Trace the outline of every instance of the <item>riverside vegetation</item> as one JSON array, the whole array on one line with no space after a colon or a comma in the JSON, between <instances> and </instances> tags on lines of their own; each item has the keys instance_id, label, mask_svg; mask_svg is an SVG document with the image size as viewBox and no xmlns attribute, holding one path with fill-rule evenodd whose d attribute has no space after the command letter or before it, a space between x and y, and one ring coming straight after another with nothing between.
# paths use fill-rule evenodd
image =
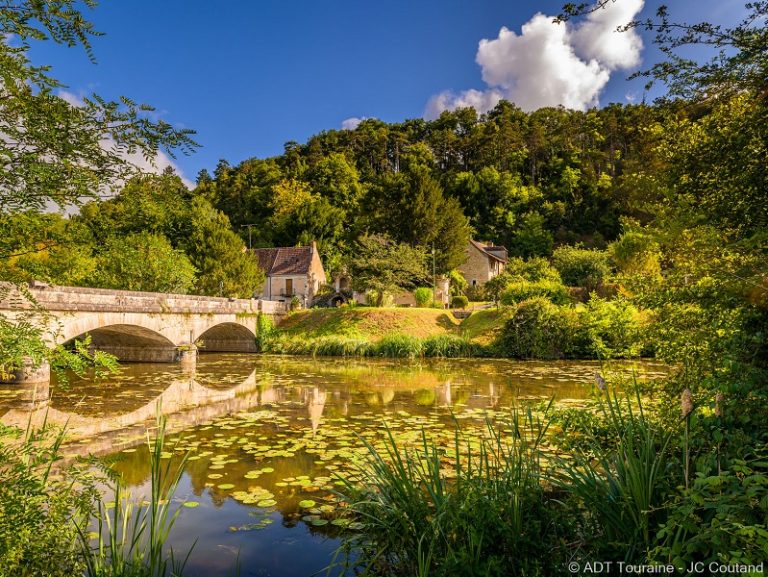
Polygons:
<instances>
[{"instance_id":1,"label":"riverside vegetation","mask_svg":"<svg viewBox=\"0 0 768 577\"><path fill-rule=\"evenodd\" d=\"M358 279L378 278L362 261L366 252L408 248L408 270L377 289L416 288L427 280L424 255L434 245L437 273L451 274L471 232L508 246L518 260L487 297L507 308L485 313L439 344L393 335L376 343L345 341L312 344L347 354L414 355L465 348L474 354L491 346L512 357L629 356L650 352L674 368L668 379L639 391L641 400L599 390L592 410L532 407L490 427L487 440L464 449L458 432L452 455L426 441L420 448L374 447L361 470L364 486L346 488L350 505L364 524L362 535L346 544L372 575L451 575L460 563L463 574L565 575L569 561L611 560L682 565L695 561L756 566L768 557L768 338L768 210L765 160L768 155L768 2L750 2L745 20L731 27L670 24L663 9L643 26L656 31L658 45L668 58L644 74L667 85L667 96L653 105L612 106L583 112L551 108L526 113L506 101L479 117L472 108L446 112L437 121L412 120L393 125L369 118L352 131L326 131L303 144L289 143L279 158L247 160L234 168L223 160L213 175L201 172L195 190L183 192L175 175L136 177L118 153L120 144L152 154L162 147L194 147L188 132L150 121L130 99L113 105L97 98L78 108L53 95L57 82L27 60L27 47L39 38L86 46L93 29L69 1L18 3L17 10L1 7L4 104L0 109L5 130L16 132L3 152L17 169L0 175L2 278L109 286L117 279L139 289L164 288L211 293L232 279L260 279L231 227L257 222L257 244L291 244L317 239L329 272L348 270ZM54 468L58 445L35 434L0 444L0 549L3 569L57 575L88 571L122 574L121 558L143 575L155 572L157 545L130 554L131 538L104 542L105 563L87 563L93 553L75 537L97 496L85 471ZM0 365L4 373L26 354L47 355L35 320L18 321L0 316ZM78 204L110 184L121 191L113 200L92 203L72 218L41 212L47 201ZM675 50L693 43L724 51L705 63L679 57ZM261 346L291 349L291 339L264 331ZM233 295L253 290L234 281L224 292ZM78 148L55 145L73 140L68 130L78 131ZM564 456L542 451L544 438ZM67 363L90 362L76 351ZM101 149L104 140L117 142L113 151ZM443 457L454 466L451 476L445 474ZM165 534L169 518L154 533Z\"/></svg>"},{"instance_id":2,"label":"riverside vegetation","mask_svg":"<svg viewBox=\"0 0 768 577\"><path fill-rule=\"evenodd\" d=\"M264 316L259 326L259 347L262 352L329 356L415 357L506 357L520 359L586 359L633 358L653 355L653 310L641 309L625 296L600 297L599 292L610 292L608 281L611 271L608 252L575 248L555 250L555 267L543 258L512 259L506 271L474 293L497 302L496 306L479 310L460 323L449 312L436 309L393 309L358 306L347 306L329 310L318 309L295 312L277 328ZM571 281L572 286L565 286L560 272Z\"/></svg>"},{"instance_id":3,"label":"riverside vegetation","mask_svg":"<svg viewBox=\"0 0 768 577\"><path fill-rule=\"evenodd\" d=\"M73 464L63 465L61 448L65 431L44 424L41 428L28 427L26 431L4 427L0 433L0 470L4 474L0 489L0 577L87 575L91 577L157 577L183 574L185 556L175 557L163 548L180 511L170 504L183 471L183 464L172 469L170 462L161 460L166 451L164 418L158 416L156 437L149 439L151 463L150 495L137 498L124 494L121 478L94 458L83 459Z\"/></svg>"}]
</instances>

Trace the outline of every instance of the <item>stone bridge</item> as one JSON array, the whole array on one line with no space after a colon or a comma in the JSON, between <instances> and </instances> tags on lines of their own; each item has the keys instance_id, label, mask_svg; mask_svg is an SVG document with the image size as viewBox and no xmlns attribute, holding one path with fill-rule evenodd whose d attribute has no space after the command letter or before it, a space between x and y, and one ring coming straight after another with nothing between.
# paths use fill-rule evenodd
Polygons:
<instances>
[{"instance_id":1,"label":"stone bridge","mask_svg":"<svg viewBox=\"0 0 768 577\"><path fill-rule=\"evenodd\" d=\"M51 347L90 336L93 348L113 354L122 362L171 362L194 363L199 348L207 352L255 352L259 315L267 314L277 320L286 313L285 305L279 302L215 297L43 285L36 283L27 289L5 286L0 303L0 313L10 319L26 319L46 327L45 336ZM35 370L28 366L14 376L14 382L46 382L51 371L45 366Z\"/></svg>"}]
</instances>

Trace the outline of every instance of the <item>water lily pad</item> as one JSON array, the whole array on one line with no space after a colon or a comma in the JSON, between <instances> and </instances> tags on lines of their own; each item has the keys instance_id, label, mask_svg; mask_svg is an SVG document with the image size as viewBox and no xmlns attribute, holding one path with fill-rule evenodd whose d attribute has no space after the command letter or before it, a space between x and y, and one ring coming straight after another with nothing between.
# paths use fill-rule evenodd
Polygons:
<instances>
[{"instance_id":1,"label":"water lily pad","mask_svg":"<svg viewBox=\"0 0 768 577\"><path fill-rule=\"evenodd\" d=\"M351 524L351 520L350 519L342 518L336 518L331 521L331 524L336 526L343 527L347 527Z\"/></svg>"},{"instance_id":2,"label":"water lily pad","mask_svg":"<svg viewBox=\"0 0 768 577\"><path fill-rule=\"evenodd\" d=\"M257 506L260 507L271 507L276 505L277 501L273 499L267 499L257 502Z\"/></svg>"},{"instance_id":3,"label":"water lily pad","mask_svg":"<svg viewBox=\"0 0 768 577\"><path fill-rule=\"evenodd\" d=\"M200 504L199 502L195 501L185 501L183 504L184 507L191 508L195 508L199 506Z\"/></svg>"},{"instance_id":4,"label":"water lily pad","mask_svg":"<svg viewBox=\"0 0 768 577\"><path fill-rule=\"evenodd\" d=\"M325 519L313 519L310 523L314 526L322 526L326 525L330 522L329 521Z\"/></svg>"},{"instance_id":5,"label":"water lily pad","mask_svg":"<svg viewBox=\"0 0 768 577\"><path fill-rule=\"evenodd\" d=\"M221 489L222 490L228 490L234 488L235 485L230 483L225 483L217 486L217 488Z\"/></svg>"},{"instance_id":6,"label":"water lily pad","mask_svg":"<svg viewBox=\"0 0 768 577\"><path fill-rule=\"evenodd\" d=\"M307 509L315 507L316 503L314 500L309 499L307 500L303 500L298 503L298 506L301 508Z\"/></svg>"}]
</instances>

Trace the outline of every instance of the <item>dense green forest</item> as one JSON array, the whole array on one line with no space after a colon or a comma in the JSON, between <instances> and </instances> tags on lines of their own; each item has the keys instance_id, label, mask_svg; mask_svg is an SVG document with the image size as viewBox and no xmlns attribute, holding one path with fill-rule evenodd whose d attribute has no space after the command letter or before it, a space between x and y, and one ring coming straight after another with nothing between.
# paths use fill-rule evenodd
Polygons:
<instances>
[{"instance_id":1,"label":"dense green forest","mask_svg":"<svg viewBox=\"0 0 768 577\"><path fill-rule=\"evenodd\" d=\"M119 288L108 278L91 274L99 257L111 262L110 251L121 249L107 240L129 236L121 250L142 244L159 259L180 250L188 257L178 261L180 281L161 279L153 289L218 293L220 280L226 282L226 292L247 293L258 277L250 270L242 285L230 285L236 271L248 266L237 258L238 241L229 237L228 228L255 246L289 246L317 240L329 270L344 266L361 235L381 234L411 246L436 247L438 273L445 273L461 264L468 236L505 245L514 257L550 256L557 245L574 244L601 249L622 237L627 251L661 217L670 201L691 206L686 218L748 235L765 225L768 209L754 196L761 182L749 182L749 172L729 170L718 152L732 137L749 138L739 127L758 130L749 98L740 95L727 102L693 103L681 101L651 105L615 105L583 112L550 107L527 114L505 100L487 114L478 115L472 108L443 113L436 121L416 119L393 125L369 118L353 130L331 130L312 137L306 144L286 143L283 156L248 160L234 167L222 159L212 175L202 170L191 192L172 174L142 177L129 183L111 201L90 203L72 218L32 213L5 215L9 235L3 240L6 266L47 281ZM150 239L134 237L140 232L161 236L171 245L150 247ZM226 270L217 271L200 256L204 253ZM726 190L739 190L740 201L734 203ZM189 281L187 258L198 273Z\"/></svg>"}]
</instances>

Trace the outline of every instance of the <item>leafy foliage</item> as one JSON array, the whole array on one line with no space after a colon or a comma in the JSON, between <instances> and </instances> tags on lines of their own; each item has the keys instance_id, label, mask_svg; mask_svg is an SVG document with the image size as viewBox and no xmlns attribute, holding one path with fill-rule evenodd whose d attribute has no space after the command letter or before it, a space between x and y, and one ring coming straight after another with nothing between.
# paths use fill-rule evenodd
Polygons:
<instances>
[{"instance_id":1,"label":"leafy foliage","mask_svg":"<svg viewBox=\"0 0 768 577\"><path fill-rule=\"evenodd\" d=\"M42 208L51 201L59 205L79 204L82 197L95 197L103 187L114 187L139 171L127 159L127 155L138 153L152 159L160 149L170 153L175 147L187 152L196 147L189 129L178 130L166 122L152 120L153 108L124 97L112 103L94 94L75 104L56 92L63 86L49 74L49 68L31 65L27 55L33 41L48 40L71 47L82 45L91 57L90 38L98 34L73 0L33 2L24 0L3 7L0 13L0 60L3 72L2 79L3 104L0 108L0 122L4 127L0 146L5 168L0 175L0 208L3 212ZM85 6L92 7L96 2L88 1Z\"/></svg>"},{"instance_id":2,"label":"leafy foliage","mask_svg":"<svg viewBox=\"0 0 768 577\"><path fill-rule=\"evenodd\" d=\"M571 300L567 287L557 281L541 280L536 282L524 281L511 282L506 285L500 299L501 303L505 305L514 305L525 300L536 297L541 297L560 305L569 303Z\"/></svg>"},{"instance_id":3,"label":"leafy foliage","mask_svg":"<svg viewBox=\"0 0 768 577\"><path fill-rule=\"evenodd\" d=\"M109 237L101 249L97 259L98 265L92 276L92 285L104 288L153 292L186 293L194 282L195 270L189 260L183 252L173 248L165 237L148 233L136 233L121 238Z\"/></svg>"},{"instance_id":4,"label":"leafy foliage","mask_svg":"<svg viewBox=\"0 0 768 577\"><path fill-rule=\"evenodd\" d=\"M367 235L360 238L350 265L353 281L359 290L372 289L377 293L377 306L381 306L386 292L395 293L414 288L426 278L425 263L425 255L423 251L403 244L399 244L388 238L380 235Z\"/></svg>"},{"instance_id":5,"label":"leafy foliage","mask_svg":"<svg viewBox=\"0 0 768 577\"><path fill-rule=\"evenodd\" d=\"M0 487L0 558L4 561L0 565L0 575L4 577L48 575L54 577L82 574L86 565L79 552L76 524L91 514L97 497L96 478L88 471L88 463L66 467L56 472L54 467L61 458L60 449L64 434L46 427L39 429L29 427L26 431L2 426L0 430L0 469L2 476Z\"/></svg>"},{"instance_id":6,"label":"leafy foliage","mask_svg":"<svg viewBox=\"0 0 768 577\"><path fill-rule=\"evenodd\" d=\"M608 260L608 256L605 252L565 246L556 249L553 255L553 265L567 286L582 286L592 291L604 282L610 271Z\"/></svg>"}]
</instances>

